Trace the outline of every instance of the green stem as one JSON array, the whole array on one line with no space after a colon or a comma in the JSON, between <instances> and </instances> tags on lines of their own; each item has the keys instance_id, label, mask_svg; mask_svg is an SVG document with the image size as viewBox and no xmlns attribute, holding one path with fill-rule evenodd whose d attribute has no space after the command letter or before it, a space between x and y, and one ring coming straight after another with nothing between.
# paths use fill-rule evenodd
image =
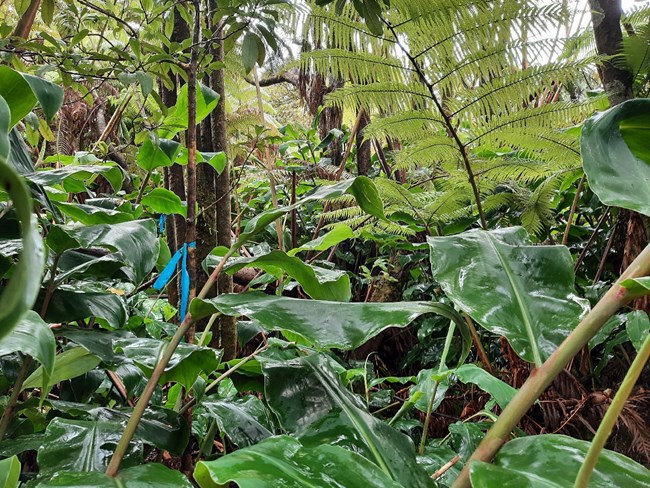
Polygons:
<instances>
[{"instance_id":1,"label":"green stem","mask_svg":"<svg viewBox=\"0 0 650 488\"><path fill-rule=\"evenodd\" d=\"M149 170L145 176L145 177L142 182L139 192L135 201L135 204L138 205L141 201L150 178L153 172L153 170Z\"/></svg>"},{"instance_id":2,"label":"green stem","mask_svg":"<svg viewBox=\"0 0 650 488\"><path fill-rule=\"evenodd\" d=\"M264 351L269 347L266 345L261 347L248 356L239 361L236 365L229 369L212 382L211 384L207 386L205 390L205 394L214 389L222 381L226 378L230 376L237 370L246 363L257 355ZM180 409L179 413L182 414L189 409L193 407L196 403L196 399L192 398Z\"/></svg>"},{"instance_id":3,"label":"green stem","mask_svg":"<svg viewBox=\"0 0 650 488\"><path fill-rule=\"evenodd\" d=\"M436 379L433 389L432 394L429 400L421 439L419 447L419 453L423 454L425 449L425 445L432 412L435 399L439 385L439 381ZM438 370L438 376L445 367L447 357L455 329L455 324L452 320L447 334Z\"/></svg>"},{"instance_id":4,"label":"green stem","mask_svg":"<svg viewBox=\"0 0 650 488\"><path fill-rule=\"evenodd\" d=\"M650 335L648 335L645 340L642 347L627 373L620 387L606 413L597 431L575 481L574 488L587 488L590 479L601 452L614 427L619 416L650 356Z\"/></svg>"},{"instance_id":5,"label":"green stem","mask_svg":"<svg viewBox=\"0 0 650 488\"><path fill-rule=\"evenodd\" d=\"M160 360L155 367L149 380L130 417L125 429L108 466L106 474L113 477L117 475L122 460L136 431L138 425L145 411L158 383L174 352L181 341L185 333L193 324L195 320L189 312L184 321L179 327L167 346ZM226 254L215 269L202 289L198 296L199 299L204 299L209 291L216 282L224 266L230 257L237 251L240 246L234 245Z\"/></svg>"},{"instance_id":6,"label":"green stem","mask_svg":"<svg viewBox=\"0 0 650 488\"><path fill-rule=\"evenodd\" d=\"M0 420L0 440L3 439L9 426L18 401L19 396L22 390L22 385L27 377L32 360L31 356L25 356L22 366L18 374L18 376L13 387L12 393L10 397Z\"/></svg>"},{"instance_id":7,"label":"green stem","mask_svg":"<svg viewBox=\"0 0 650 488\"><path fill-rule=\"evenodd\" d=\"M650 246L647 246L591 311L545 362L541 367L535 369L502 413L473 454L452 486L452 488L470 488L469 470L472 462L476 460L490 462L508 438L511 432L528 410L569 362L588 342L600 329L612 315L635 297L619 284L625 279L644 276L650 274Z\"/></svg>"}]
</instances>

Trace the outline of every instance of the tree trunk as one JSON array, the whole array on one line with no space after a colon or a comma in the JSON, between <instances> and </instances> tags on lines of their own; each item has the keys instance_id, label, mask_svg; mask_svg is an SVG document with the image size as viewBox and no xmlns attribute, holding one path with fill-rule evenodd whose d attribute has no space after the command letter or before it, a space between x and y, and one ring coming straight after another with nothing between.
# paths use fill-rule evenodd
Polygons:
<instances>
[{"instance_id":1,"label":"tree trunk","mask_svg":"<svg viewBox=\"0 0 650 488\"><path fill-rule=\"evenodd\" d=\"M222 173L215 177L216 241L217 245L229 248L232 244L231 233L231 211L230 164L228 160ZM226 153L227 147L225 77L225 72L222 67L211 74L211 86L221 97L217 106L211 115L212 147L214 151ZM223 349L223 360L229 360L237 356L236 318L229 316L221 315L218 320L219 333L214 334L211 346ZM217 283L217 292L221 294L233 292L233 281L232 276L222 272ZM223 42L214 48L214 61L224 61L224 55ZM211 11L217 9L216 0L210 0ZM220 26L219 31L224 28Z\"/></svg>"},{"instance_id":2,"label":"tree trunk","mask_svg":"<svg viewBox=\"0 0 650 488\"><path fill-rule=\"evenodd\" d=\"M590 0L592 21L598 54L610 56L620 54L623 40L620 21L622 12L621 0ZM632 74L625 68L611 61L605 61L599 67L599 73L604 88L608 95L612 107L633 97L632 86Z\"/></svg>"},{"instance_id":3,"label":"tree trunk","mask_svg":"<svg viewBox=\"0 0 650 488\"><path fill-rule=\"evenodd\" d=\"M368 175L372 168L371 157L371 148L372 140L364 140L364 131L366 127L370 122L370 118L367 112L365 110L360 120L360 124L358 129L356 138L357 152L356 157L357 161L358 175Z\"/></svg>"},{"instance_id":4,"label":"tree trunk","mask_svg":"<svg viewBox=\"0 0 650 488\"><path fill-rule=\"evenodd\" d=\"M173 254L182 246L186 232L185 227L185 221L181 215L168 215L165 222L168 246ZM164 181L165 187L177 195L182 201L186 201L185 185L182 166L175 164L168 168L164 168ZM176 12L173 32L171 38L171 42L181 42L190 36L189 29L186 23L178 12ZM163 101L167 107L171 107L175 105L177 100L177 84L176 75L170 72L170 77L174 81L174 85L168 90L161 82L161 96ZM168 302L178 308L180 295L179 288L179 280L176 278L172 278L167 286Z\"/></svg>"},{"instance_id":5,"label":"tree trunk","mask_svg":"<svg viewBox=\"0 0 650 488\"><path fill-rule=\"evenodd\" d=\"M19 20L12 34L12 37L19 37L23 39L27 39L29 37L32 27L41 4L41 0L32 0L29 5L27 9L23 14Z\"/></svg>"}]
</instances>

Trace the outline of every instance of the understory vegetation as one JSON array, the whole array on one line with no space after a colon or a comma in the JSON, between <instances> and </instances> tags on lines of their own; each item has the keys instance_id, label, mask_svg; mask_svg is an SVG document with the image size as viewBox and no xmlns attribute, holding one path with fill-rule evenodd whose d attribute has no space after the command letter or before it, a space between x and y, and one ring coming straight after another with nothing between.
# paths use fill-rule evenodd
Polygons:
<instances>
[{"instance_id":1,"label":"understory vegetation","mask_svg":"<svg viewBox=\"0 0 650 488\"><path fill-rule=\"evenodd\" d=\"M394 488L443 487L647 487L650 483L650 392L646 364L650 355L650 97L650 7L645 1L624 9L620 1L462 0L107 0L0 0L0 484L6 487L289 487Z\"/></svg>"}]
</instances>

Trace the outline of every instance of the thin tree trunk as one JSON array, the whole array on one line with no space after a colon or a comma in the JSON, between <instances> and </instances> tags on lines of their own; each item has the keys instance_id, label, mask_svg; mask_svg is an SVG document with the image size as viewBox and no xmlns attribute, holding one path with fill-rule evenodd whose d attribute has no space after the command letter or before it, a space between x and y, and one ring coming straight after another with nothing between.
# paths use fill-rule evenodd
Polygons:
<instances>
[{"instance_id":1,"label":"thin tree trunk","mask_svg":"<svg viewBox=\"0 0 650 488\"><path fill-rule=\"evenodd\" d=\"M177 214L167 216L165 224L167 237L167 243L173 255L182 245L186 233L185 228L185 221L182 216ZM185 184L182 166L175 164L168 168L164 168L164 179L165 187L177 195L182 201L186 200ZM190 35L188 26L180 14L176 10L174 20L174 27L171 38L171 42L181 42L185 39L189 38ZM170 77L174 83L171 88L167 88L161 82L161 93L162 99L167 107L171 107L175 105L177 101L177 82L176 75L170 71ZM179 288L179 280L174 276L167 286L168 301L172 305L178 308L180 295Z\"/></svg>"},{"instance_id":2,"label":"thin tree trunk","mask_svg":"<svg viewBox=\"0 0 650 488\"><path fill-rule=\"evenodd\" d=\"M19 20L12 34L12 37L19 37L25 39L29 37L32 27L41 4L41 0L32 0L30 4Z\"/></svg>"},{"instance_id":3,"label":"thin tree trunk","mask_svg":"<svg viewBox=\"0 0 650 488\"><path fill-rule=\"evenodd\" d=\"M226 165L222 173L216 177L216 208L217 220L216 224L217 244L228 248L232 245L231 234L231 212L230 163L227 159ZM227 154L226 110L225 103L226 99L225 88L225 72L222 67L211 74L211 82L212 88L221 95L218 105L211 115L212 137L212 144L214 151L222 151ZM237 353L236 321L234 317L222 315L218 318L219 334L215 334L214 338L210 344L214 347L220 347L223 351L223 360L229 360L235 357ZM219 277L217 284L218 294L233 293L233 277L223 272ZM223 42L214 48L214 61L224 61L224 55ZM216 11L216 0L210 0L210 11Z\"/></svg>"},{"instance_id":4,"label":"thin tree trunk","mask_svg":"<svg viewBox=\"0 0 650 488\"><path fill-rule=\"evenodd\" d=\"M370 118L367 112L363 110L363 114L361 118L356 138L357 152L356 156L357 162L358 175L368 175L372 168L371 157L372 140L364 140L364 131L366 127L370 122Z\"/></svg>"}]
</instances>

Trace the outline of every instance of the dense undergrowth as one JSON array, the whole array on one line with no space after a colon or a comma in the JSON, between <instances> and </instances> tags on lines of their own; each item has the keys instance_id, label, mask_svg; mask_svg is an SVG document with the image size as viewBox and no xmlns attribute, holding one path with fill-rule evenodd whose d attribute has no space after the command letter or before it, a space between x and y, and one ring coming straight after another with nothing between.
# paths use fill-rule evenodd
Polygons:
<instances>
[{"instance_id":1,"label":"dense undergrowth","mask_svg":"<svg viewBox=\"0 0 650 488\"><path fill-rule=\"evenodd\" d=\"M0 6L7 19L0 30L0 342L0 476L5 486L252 487L588 486L647 486L650 476L648 375L642 376L650 351L648 303L650 264L646 216L650 216L649 101L647 95L648 8L627 13L615 68L631 73L628 101L598 88L600 75L611 63L570 3L415 0L316 1L312 6L275 0L173 3L124 2L100 6L85 0L63 5L50 1ZM302 37L300 60L290 61L293 35ZM43 25L29 23L30 8L39 9ZM548 35L550 25L566 27L567 37ZM281 93L273 78L297 89Z\"/></svg>"}]
</instances>

